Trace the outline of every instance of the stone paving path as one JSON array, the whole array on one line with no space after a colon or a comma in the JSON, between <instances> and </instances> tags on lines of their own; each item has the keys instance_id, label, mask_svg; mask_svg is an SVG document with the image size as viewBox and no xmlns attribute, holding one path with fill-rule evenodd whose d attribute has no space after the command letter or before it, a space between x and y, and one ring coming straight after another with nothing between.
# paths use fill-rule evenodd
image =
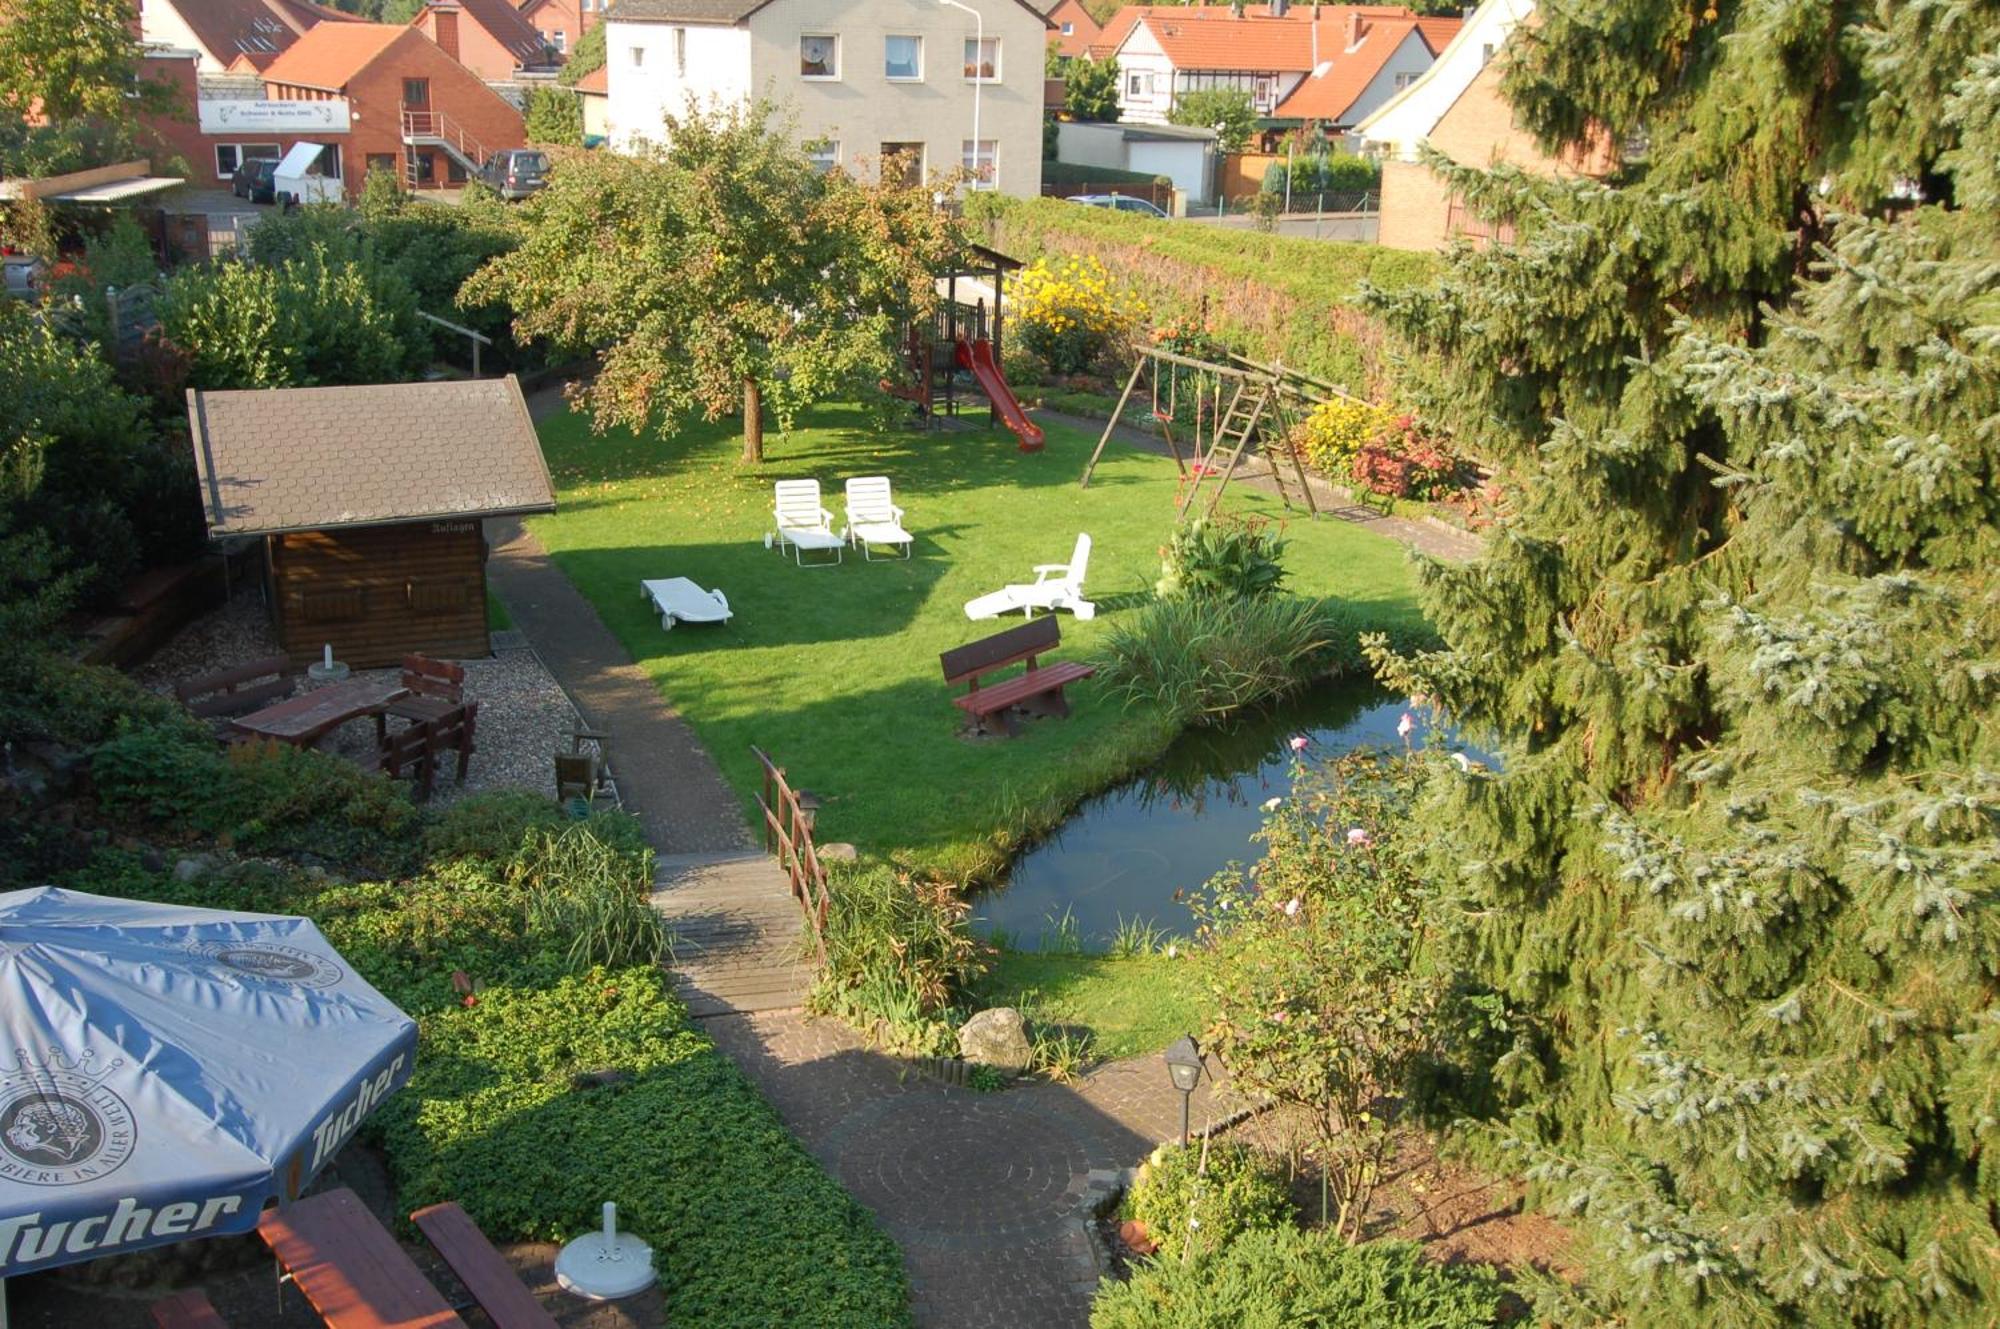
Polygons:
<instances>
[{"instance_id":1,"label":"stone paving path","mask_svg":"<svg viewBox=\"0 0 2000 1329\"><path fill-rule=\"evenodd\" d=\"M1466 562L1478 557L1483 544L1480 537L1439 522L1388 515L1359 502L1351 491L1310 473L1307 479L1323 517L1359 525L1432 557L1454 562ZM1260 456L1245 455L1231 484L1245 484L1267 494L1278 494L1267 461ZM1114 433L1110 445L1137 447L1166 457L1169 448L1156 435L1122 424ZM1100 436L1106 421L1043 409L1035 411L1035 417L1071 427L1095 437ZM1296 478L1288 473L1285 478L1289 487L1296 490ZM1200 492L1212 493L1209 481Z\"/></svg>"}]
</instances>

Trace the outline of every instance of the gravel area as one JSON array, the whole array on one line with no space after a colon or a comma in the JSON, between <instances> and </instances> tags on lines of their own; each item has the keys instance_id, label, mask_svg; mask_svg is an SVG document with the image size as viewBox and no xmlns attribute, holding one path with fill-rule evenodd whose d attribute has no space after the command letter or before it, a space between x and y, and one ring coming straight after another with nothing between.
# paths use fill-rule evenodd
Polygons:
<instances>
[{"instance_id":1,"label":"gravel area","mask_svg":"<svg viewBox=\"0 0 2000 1329\"><path fill-rule=\"evenodd\" d=\"M552 754L569 747L573 731L584 726L568 697L517 632L496 632L493 658L458 661L466 670L465 697L479 702L475 750L464 786L453 783L449 765L437 780L432 804L444 804L471 793L503 788L522 788L553 796ZM258 594L252 589L239 592L230 603L193 621L132 674L137 681L154 692L170 693L175 681L275 654L279 650ZM374 761L374 722L364 717L338 728L319 742L319 748L372 768ZM358 671L356 678L393 677L398 670Z\"/></svg>"}]
</instances>

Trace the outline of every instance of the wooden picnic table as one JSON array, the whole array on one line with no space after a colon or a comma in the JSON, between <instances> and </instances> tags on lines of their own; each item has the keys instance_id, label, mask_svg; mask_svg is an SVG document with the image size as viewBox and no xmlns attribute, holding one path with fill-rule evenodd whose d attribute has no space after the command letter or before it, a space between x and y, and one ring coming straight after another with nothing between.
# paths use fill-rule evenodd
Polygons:
<instances>
[{"instance_id":1,"label":"wooden picnic table","mask_svg":"<svg viewBox=\"0 0 2000 1329\"><path fill-rule=\"evenodd\" d=\"M463 1321L387 1230L350 1189L336 1188L263 1213L258 1234L270 1249L282 1269L330 1329L467 1329Z\"/></svg>"},{"instance_id":2,"label":"wooden picnic table","mask_svg":"<svg viewBox=\"0 0 2000 1329\"><path fill-rule=\"evenodd\" d=\"M384 708L410 693L397 677L374 679L354 679L322 687L233 719L233 727L246 733L295 746L309 746L334 728L355 718L380 714Z\"/></svg>"}]
</instances>

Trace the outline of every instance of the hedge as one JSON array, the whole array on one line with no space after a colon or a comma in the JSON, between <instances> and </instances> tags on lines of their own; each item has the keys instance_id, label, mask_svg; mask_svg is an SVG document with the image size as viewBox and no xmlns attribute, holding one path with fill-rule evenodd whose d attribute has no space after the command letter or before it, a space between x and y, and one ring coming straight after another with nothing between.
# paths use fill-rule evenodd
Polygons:
<instances>
[{"instance_id":1,"label":"hedge","mask_svg":"<svg viewBox=\"0 0 2000 1329\"><path fill-rule=\"evenodd\" d=\"M1255 359L1276 360L1373 398L1385 395L1389 376L1384 329L1353 301L1363 282L1391 291L1430 283L1438 271L1437 257L1365 244L1294 238L1191 222L1169 223L1050 199L1016 200L980 198L990 244L1023 261L1055 255L1093 255L1147 299L1155 321L1204 313L1222 341Z\"/></svg>"},{"instance_id":2,"label":"hedge","mask_svg":"<svg viewBox=\"0 0 2000 1329\"><path fill-rule=\"evenodd\" d=\"M1042 177L1044 185L1057 184L1127 183L1149 185L1169 182L1169 177L1151 173L1049 160L1042 162Z\"/></svg>"}]
</instances>

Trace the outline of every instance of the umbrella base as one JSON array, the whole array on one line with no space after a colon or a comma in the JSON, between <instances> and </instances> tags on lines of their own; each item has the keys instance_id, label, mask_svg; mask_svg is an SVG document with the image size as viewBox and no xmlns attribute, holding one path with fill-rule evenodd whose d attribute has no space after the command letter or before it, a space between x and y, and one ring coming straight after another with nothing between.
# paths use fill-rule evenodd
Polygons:
<instances>
[{"instance_id":1,"label":"umbrella base","mask_svg":"<svg viewBox=\"0 0 2000 1329\"><path fill-rule=\"evenodd\" d=\"M558 1285L572 1294L594 1301L615 1300L634 1295L653 1285L655 1278L651 1251L647 1244L630 1234L593 1232L575 1239L563 1247L554 1262Z\"/></svg>"}]
</instances>

